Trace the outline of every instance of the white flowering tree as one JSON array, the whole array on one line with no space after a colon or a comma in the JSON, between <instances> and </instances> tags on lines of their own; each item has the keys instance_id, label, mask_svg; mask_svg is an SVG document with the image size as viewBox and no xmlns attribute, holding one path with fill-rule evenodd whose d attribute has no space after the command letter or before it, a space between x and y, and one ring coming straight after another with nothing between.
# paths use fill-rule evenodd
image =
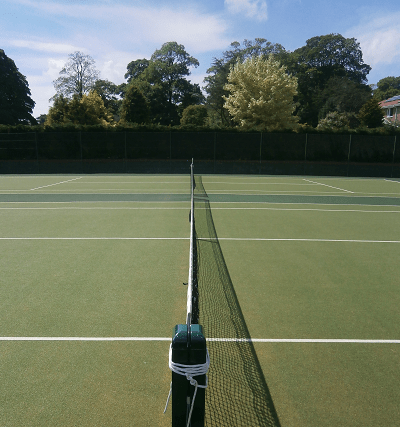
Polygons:
<instances>
[{"instance_id":1,"label":"white flowering tree","mask_svg":"<svg viewBox=\"0 0 400 427\"><path fill-rule=\"evenodd\" d=\"M225 102L224 106L229 112L233 119L244 129L272 130L277 129L294 129L298 124L298 119L293 114L296 107L294 97L297 93L297 79L287 73L286 67L279 65L281 64L270 55L267 59L260 57L252 57L242 63L238 62L232 67L228 77L228 83L223 88L231 93L224 97Z\"/></svg>"}]
</instances>

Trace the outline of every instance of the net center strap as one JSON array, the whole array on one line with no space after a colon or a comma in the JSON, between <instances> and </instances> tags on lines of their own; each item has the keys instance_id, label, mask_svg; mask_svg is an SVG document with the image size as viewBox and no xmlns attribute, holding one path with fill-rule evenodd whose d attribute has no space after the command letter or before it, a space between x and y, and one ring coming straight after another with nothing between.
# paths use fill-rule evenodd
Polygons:
<instances>
[{"instance_id":1,"label":"net center strap","mask_svg":"<svg viewBox=\"0 0 400 427\"><path fill-rule=\"evenodd\" d=\"M208 384L208 380L207 373L209 369L210 363L210 359L208 349L207 350L206 362L202 364L191 365L187 365L176 363L172 361L172 345L171 343L169 353L169 367L171 371L177 374L185 376L190 383L195 389L188 418L187 427L189 427L192 413L197 392L197 388L207 388ZM206 375L206 385L199 385L197 381L193 377L202 375ZM165 408L164 413L166 412L168 406L172 391L172 383L171 381L170 389Z\"/></svg>"}]
</instances>

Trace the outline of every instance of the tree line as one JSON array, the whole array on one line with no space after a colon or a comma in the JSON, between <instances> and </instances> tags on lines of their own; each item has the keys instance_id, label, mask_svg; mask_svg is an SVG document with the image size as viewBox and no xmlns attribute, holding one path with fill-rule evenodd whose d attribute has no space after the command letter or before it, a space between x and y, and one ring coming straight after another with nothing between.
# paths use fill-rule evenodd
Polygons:
<instances>
[{"instance_id":1,"label":"tree line","mask_svg":"<svg viewBox=\"0 0 400 427\"><path fill-rule=\"evenodd\" d=\"M346 38L338 33L310 38L304 46L292 52L286 50L282 45L273 43L261 38L234 43L218 58L214 58L208 70L203 93L200 86L189 81L191 70L199 65L199 61L188 53L183 45L173 42L165 43L153 53L150 59L137 59L128 64L124 83L119 85L101 79L93 58L80 52L71 53L66 64L53 84L56 92L52 99L53 104L47 115L39 117L38 121L46 126L61 125L96 125L109 126L134 123L174 126L182 124L218 128L233 128L269 130L280 129L292 129L303 126L325 129L356 128L362 126L372 128L382 125L383 113L377 102L400 93L400 77L386 77L374 85L368 85L367 77L372 67L364 63L360 44L353 38ZM19 71L14 62L0 49L0 125L37 124L32 115L34 105L26 78Z\"/></svg>"}]
</instances>

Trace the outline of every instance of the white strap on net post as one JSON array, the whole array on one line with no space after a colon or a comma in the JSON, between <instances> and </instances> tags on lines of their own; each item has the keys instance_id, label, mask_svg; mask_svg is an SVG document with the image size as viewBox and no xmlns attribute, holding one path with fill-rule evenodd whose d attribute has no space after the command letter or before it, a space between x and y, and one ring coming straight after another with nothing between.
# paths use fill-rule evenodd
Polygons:
<instances>
[{"instance_id":1,"label":"white strap on net post","mask_svg":"<svg viewBox=\"0 0 400 427\"><path fill-rule=\"evenodd\" d=\"M190 425L191 417L198 388L207 388L208 384L208 379L207 374L210 365L210 361L208 349L207 350L206 362L203 364L187 365L176 363L172 361L172 345L171 343L169 353L169 367L171 371L177 374L185 376L191 385L195 387L195 391L194 391L190 410L187 423L187 427L191 426ZM199 385L197 381L192 377L197 376L206 375L206 385ZM166 412L172 392L172 383L171 381L170 389L165 408L164 413Z\"/></svg>"}]
</instances>

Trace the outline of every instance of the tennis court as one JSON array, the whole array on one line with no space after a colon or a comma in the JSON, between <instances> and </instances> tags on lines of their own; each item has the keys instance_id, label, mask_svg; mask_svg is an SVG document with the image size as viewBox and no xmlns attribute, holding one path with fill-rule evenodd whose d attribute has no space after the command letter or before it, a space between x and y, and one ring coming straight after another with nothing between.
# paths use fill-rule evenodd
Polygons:
<instances>
[{"instance_id":1,"label":"tennis court","mask_svg":"<svg viewBox=\"0 0 400 427\"><path fill-rule=\"evenodd\" d=\"M397 426L400 413L400 318L399 265L400 245L400 180L287 176L205 175L197 178L198 199L195 213L200 252L200 319L208 340L211 362L206 400L206 426ZM168 351L174 325L185 322L187 274L188 270L190 189L189 176L175 175L0 175L0 426L171 426L171 410L163 413L172 375L168 368Z\"/></svg>"}]
</instances>

